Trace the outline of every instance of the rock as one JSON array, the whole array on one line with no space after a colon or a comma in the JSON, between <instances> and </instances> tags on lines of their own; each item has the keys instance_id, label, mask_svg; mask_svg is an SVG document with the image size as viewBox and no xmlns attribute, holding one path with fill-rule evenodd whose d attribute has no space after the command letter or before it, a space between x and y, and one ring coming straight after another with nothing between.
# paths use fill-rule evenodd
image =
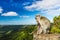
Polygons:
<instances>
[{"instance_id":1,"label":"rock","mask_svg":"<svg viewBox=\"0 0 60 40\"><path fill-rule=\"evenodd\" d=\"M33 36L33 40L60 40L60 34L42 34L38 35L34 34Z\"/></svg>"}]
</instances>

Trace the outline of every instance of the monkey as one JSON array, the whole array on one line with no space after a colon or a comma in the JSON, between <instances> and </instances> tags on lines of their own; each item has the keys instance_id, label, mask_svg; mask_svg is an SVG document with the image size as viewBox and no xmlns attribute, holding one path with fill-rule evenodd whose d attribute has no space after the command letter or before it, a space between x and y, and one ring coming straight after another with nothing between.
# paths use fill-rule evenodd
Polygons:
<instances>
[{"instance_id":1,"label":"monkey","mask_svg":"<svg viewBox=\"0 0 60 40\"><path fill-rule=\"evenodd\" d=\"M43 34L41 33L45 34L49 32L50 24L49 18L48 20L47 18L40 15L36 15L36 17L35 18L38 25L37 30L37 34Z\"/></svg>"},{"instance_id":2,"label":"monkey","mask_svg":"<svg viewBox=\"0 0 60 40\"><path fill-rule=\"evenodd\" d=\"M50 23L49 19L48 19L45 17L38 15L36 15L35 20L36 18L37 25L37 29L35 30L31 33L29 34L33 34L33 40L38 40L38 38L39 34L43 34L41 33L45 34L49 32L50 27Z\"/></svg>"}]
</instances>

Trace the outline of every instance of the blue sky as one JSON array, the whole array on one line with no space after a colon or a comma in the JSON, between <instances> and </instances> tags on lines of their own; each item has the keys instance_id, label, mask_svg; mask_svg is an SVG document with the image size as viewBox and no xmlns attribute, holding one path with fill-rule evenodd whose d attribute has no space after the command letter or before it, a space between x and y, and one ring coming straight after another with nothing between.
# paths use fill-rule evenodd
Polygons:
<instances>
[{"instance_id":1,"label":"blue sky","mask_svg":"<svg viewBox=\"0 0 60 40\"><path fill-rule=\"evenodd\" d=\"M53 17L56 16L60 15L60 1L58 0L0 0L0 25L20 25L24 24L22 25L29 24L36 24L35 17L38 13L39 14L46 17L52 22L53 22Z\"/></svg>"}]
</instances>

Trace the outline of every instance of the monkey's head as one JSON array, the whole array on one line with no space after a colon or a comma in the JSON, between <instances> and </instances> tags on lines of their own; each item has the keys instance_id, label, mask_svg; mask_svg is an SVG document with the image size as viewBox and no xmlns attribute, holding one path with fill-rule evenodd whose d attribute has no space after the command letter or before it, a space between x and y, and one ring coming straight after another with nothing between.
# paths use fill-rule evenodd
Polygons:
<instances>
[{"instance_id":1,"label":"monkey's head","mask_svg":"<svg viewBox=\"0 0 60 40\"><path fill-rule=\"evenodd\" d=\"M41 16L40 15L36 15L35 20L36 18L37 23L40 23L40 20Z\"/></svg>"}]
</instances>

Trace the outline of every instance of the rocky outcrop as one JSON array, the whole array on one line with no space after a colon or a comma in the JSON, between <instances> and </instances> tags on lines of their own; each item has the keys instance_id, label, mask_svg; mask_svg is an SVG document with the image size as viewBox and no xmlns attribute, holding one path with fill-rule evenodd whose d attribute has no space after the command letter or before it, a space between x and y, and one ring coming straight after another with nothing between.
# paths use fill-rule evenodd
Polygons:
<instances>
[{"instance_id":1,"label":"rocky outcrop","mask_svg":"<svg viewBox=\"0 0 60 40\"><path fill-rule=\"evenodd\" d=\"M60 40L60 34L42 34L38 35L34 34L33 36L33 40Z\"/></svg>"}]
</instances>

